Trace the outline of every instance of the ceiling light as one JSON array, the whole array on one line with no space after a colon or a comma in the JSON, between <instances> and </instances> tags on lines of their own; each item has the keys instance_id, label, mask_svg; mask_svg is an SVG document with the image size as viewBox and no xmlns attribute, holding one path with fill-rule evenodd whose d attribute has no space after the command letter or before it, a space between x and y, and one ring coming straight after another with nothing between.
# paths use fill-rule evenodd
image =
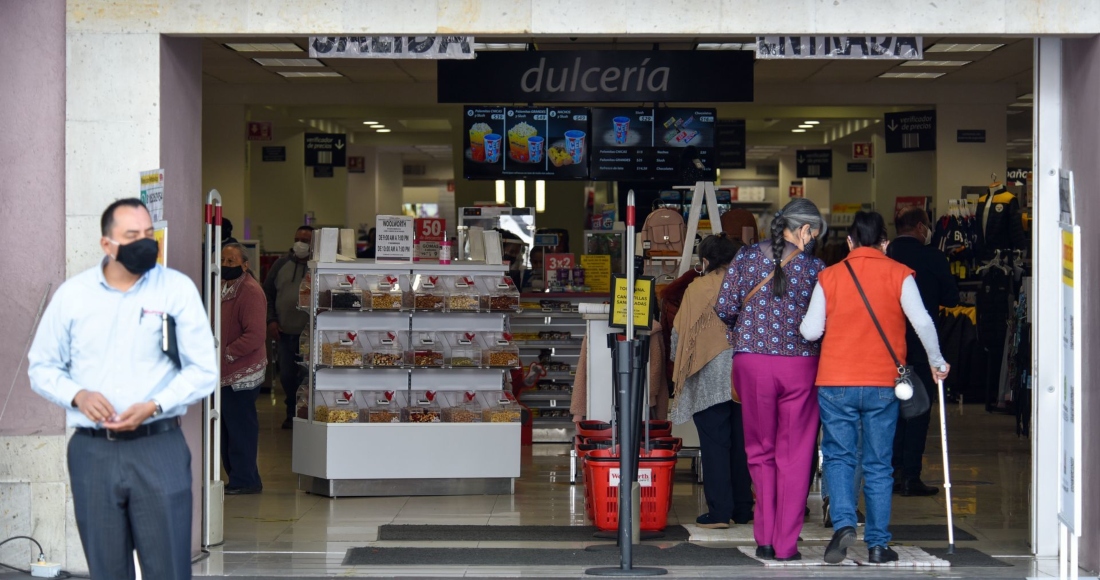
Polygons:
<instances>
[{"instance_id":1,"label":"ceiling light","mask_svg":"<svg viewBox=\"0 0 1100 580\"><path fill-rule=\"evenodd\" d=\"M379 123L375 121L364 121L363 124L366 125L372 126L379 125Z\"/></svg>"},{"instance_id":2,"label":"ceiling light","mask_svg":"<svg viewBox=\"0 0 1100 580\"><path fill-rule=\"evenodd\" d=\"M1017 98L1020 100L1024 100L1029 101L1033 100L1033 95L1032 93L1028 93Z\"/></svg>"},{"instance_id":3,"label":"ceiling light","mask_svg":"<svg viewBox=\"0 0 1100 580\"><path fill-rule=\"evenodd\" d=\"M506 203L506 186L505 181L501 180L497 180L495 183L495 189L496 195L495 199L497 204L502 204Z\"/></svg>"},{"instance_id":4,"label":"ceiling light","mask_svg":"<svg viewBox=\"0 0 1100 580\"><path fill-rule=\"evenodd\" d=\"M800 123L799 128L804 129L810 129L814 128L814 125L808 124L801 124Z\"/></svg>"},{"instance_id":5,"label":"ceiling light","mask_svg":"<svg viewBox=\"0 0 1100 580\"><path fill-rule=\"evenodd\" d=\"M473 49L476 51L501 51L514 50L512 51L526 50L528 45L525 43L473 43Z\"/></svg>"},{"instance_id":6,"label":"ceiling light","mask_svg":"<svg viewBox=\"0 0 1100 580\"><path fill-rule=\"evenodd\" d=\"M381 129L377 130L377 133L389 133L392 131L389 129Z\"/></svg>"},{"instance_id":7,"label":"ceiling light","mask_svg":"<svg viewBox=\"0 0 1100 580\"><path fill-rule=\"evenodd\" d=\"M804 133L807 131L804 129L793 129L792 132L795 133Z\"/></svg>"},{"instance_id":8,"label":"ceiling light","mask_svg":"<svg viewBox=\"0 0 1100 580\"><path fill-rule=\"evenodd\" d=\"M695 46L699 50L755 50L757 44L753 43L700 43Z\"/></svg>"},{"instance_id":9,"label":"ceiling light","mask_svg":"<svg viewBox=\"0 0 1100 580\"><path fill-rule=\"evenodd\" d=\"M342 77L341 73L327 71L321 72L287 72L281 71L277 73L286 78L319 78Z\"/></svg>"},{"instance_id":10,"label":"ceiling light","mask_svg":"<svg viewBox=\"0 0 1100 580\"><path fill-rule=\"evenodd\" d=\"M960 67L971 63L973 61L957 60L911 60L902 63L901 66L932 67Z\"/></svg>"},{"instance_id":11,"label":"ceiling light","mask_svg":"<svg viewBox=\"0 0 1100 580\"><path fill-rule=\"evenodd\" d=\"M371 126L371 128L378 130L387 128L383 124L376 123Z\"/></svg>"},{"instance_id":12,"label":"ceiling light","mask_svg":"<svg viewBox=\"0 0 1100 580\"><path fill-rule=\"evenodd\" d=\"M913 72L889 72L879 75L879 78L896 79L933 79L938 78L947 74L940 72L936 73L930 72L923 72L919 73Z\"/></svg>"},{"instance_id":13,"label":"ceiling light","mask_svg":"<svg viewBox=\"0 0 1100 580\"><path fill-rule=\"evenodd\" d=\"M515 207L519 208L526 207L526 200L525 181L520 180L515 182L515 186L516 202Z\"/></svg>"},{"instance_id":14,"label":"ceiling light","mask_svg":"<svg viewBox=\"0 0 1100 580\"><path fill-rule=\"evenodd\" d=\"M230 49L239 52L303 52L303 49L298 46L294 43L229 43L224 45Z\"/></svg>"},{"instance_id":15,"label":"ceiling light","mask_svg":"<svg viewBox=\"0 0 1100 580\"><path fill-rule=\"evenodd\" d=\"M540 213L545 211L545 190L546 184L544 180L537 180L535 183L535 204L536 212Z\"/></svg>"},{"instance_id":16,"label":"ceiling light","mask_svg":"<svg viewBox=\"0 0 1100 580\"><path fill-rule=\"evenodd\" d=\"M949 52L990 52L1004 46L1004 44L996 44L992 43L986 44L964 44L942 43L938 43L924 50L926 53Z\"/></svg>"},{"instance_id":17,"label":"ceiling light","mask_svg":"<svg viewBox=\"0 0 1100 580\"><path fill-rule=\"evenodd\" d=\"M1034 106L1032 102L1017 102L1009 105L1010 107L1027 108L1031 108Z\"/></svg>"},{"instance_id":18,"label":"ceiling light","mask_svg":"<svg viewBox=\"0 0 1100 580\"><path fill-rule=\"evenodd\" d=\"M262 66L289 67L324 67L325 65L318 60L310 58L298 59L261 58L253 58L254 61Z\"/></svg>"},{"instance_id":19,"label":"ceiling light","mask_svg":"<svg viewBox=\"0 0 1100 580\"><path fill-rule=\"evenodd\" d=\"M821 121L813 120L809 120L804 122L805 125L819 125Z\"/></svg>"}]
</instances>

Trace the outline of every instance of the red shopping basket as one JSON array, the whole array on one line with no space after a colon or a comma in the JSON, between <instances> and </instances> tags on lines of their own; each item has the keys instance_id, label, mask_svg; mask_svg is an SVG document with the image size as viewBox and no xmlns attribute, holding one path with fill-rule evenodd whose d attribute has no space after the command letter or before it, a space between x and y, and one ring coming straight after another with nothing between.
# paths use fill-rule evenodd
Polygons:
<instances>
[{"instance_id":1,"label":"red shopping basket","mask_svg":"<svg viewBox=\"0 0 1100 580\"><path fill-rule=\"evenodd\" d=\"M667 517L671 502L676 460L675 452L664 449L652 449L648 455L641 451L639 461L639 479L642 484L639 520L640 529L644 531L662 531L667 525ZM609 449L595 449L586 454L584 462L586 513L600 531L613 531L618 529L618 478L612 479L613 469L617 473L620 459Z\"/></svg>"}]
</instances>

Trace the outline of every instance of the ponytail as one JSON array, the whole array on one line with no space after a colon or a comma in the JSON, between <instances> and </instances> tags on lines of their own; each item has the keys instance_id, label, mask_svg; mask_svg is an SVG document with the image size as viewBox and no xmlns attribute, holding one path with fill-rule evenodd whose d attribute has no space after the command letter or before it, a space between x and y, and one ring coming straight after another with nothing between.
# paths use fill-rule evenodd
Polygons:
<instances>
[{"instance_id":1,"label":"ponytail","mask_svg":"<svg viewBox=\"0 0 1100 580\"><path fill-rule=\"evenodd\" d=\"M787 278L782 267L782 260L787 242L783 234L787 227L788 219L780 212L778 212L772 222L771 227L773 274L772 292L774 297L779 297L786 293L787 289Z\"/></svg>"}]
</instances>

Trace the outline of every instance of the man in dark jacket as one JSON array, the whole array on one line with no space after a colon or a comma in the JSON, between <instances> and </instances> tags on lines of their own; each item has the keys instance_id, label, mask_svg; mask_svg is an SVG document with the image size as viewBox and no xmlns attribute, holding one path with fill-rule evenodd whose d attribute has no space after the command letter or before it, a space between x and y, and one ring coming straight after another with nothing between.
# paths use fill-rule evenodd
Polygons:
<instances>
[{"instance_id":1,"label":"man in dark jacket","mask_svg":"<svg viewBox=\"0 0 1100 580\"><path fill-rule=\"evenodd\" d=\"M927 213L922 208L910 208L896 218L898 237L888 245L887 256L915 270L917 283L925 308L934 321L938 321L939 306L950 307L958 305L959 293L955 281L950 273L947 258L942 252L930 246L933 230ZM895 436L893 461L896 481L893 492L906 496L928 496L938 494L938 489L924 484L921 480L922 461L931 415L931 410L913 419L899 418ZM931 401L937 401L937 391L925 351L912 326L907 323L907 365L911 365L927 390Z\"/></svg>"},{"instance_id":2,"label":"man in dark jacket","mask_svg":"<svg viewBox=\"0 0 1100 580\"><path fill-rule=\"evenodd\" d=\"M308 270L313 228L309 226L300 226L295 234L295 241L290 252L275 262L268 273L263 285L267 300L268 311L267 318L269 339L277 341L278 367L281 385L285 392L286 418L282 427L290 430L295 410L297 389L299 385L299 367L296 360L299 350L300 335L309 325L309 315L298 309L299 287Z\"/></svg>"}]
</instances>

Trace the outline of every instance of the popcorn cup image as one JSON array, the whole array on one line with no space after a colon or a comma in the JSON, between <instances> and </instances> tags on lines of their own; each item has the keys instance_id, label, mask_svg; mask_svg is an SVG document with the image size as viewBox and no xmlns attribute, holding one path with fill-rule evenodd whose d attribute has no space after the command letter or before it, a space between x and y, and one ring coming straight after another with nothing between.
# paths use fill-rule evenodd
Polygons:
<instances>
[{"instance_id":1,"label":"popcorn cup image","mask_svg":"<svg viewBox=\"0 0 1100 580\"><path fill-rule=\"evenodd\" d=\"M501 159L501 155L502 135L491 133L484 136L484 155L486 163L498 163Z\"/></svg>"},{"instance_id":2,"label":"popcorn cup image","mask_svg":"<svg viewBox=\"0 0 1100 580\"><path fill-rule=\"evenodd\" d=\"M627 117L616 117L613 119L614 129L614 138L615 144L625 144L627 141L629 133L629 125L630 119Z\"/></svg>"},{"instance_id":3,"label":"popcorn cup image","mask_svg":"<svg viewBox=\"0 0 1100 580\"><path fill-rule=\"evenodd\" d=\"M585 132L577 130L565 131L566 146L566 150L570 157L573 164L578 164L583 163L585 152Z\"/></svg>"},{"instance_id":4,"label":"popcorn cup image","mask_svg":"<svg viewBox=\"0 0 1100 580\"><path fill-rule=\"evenodd\" d=\"M477 162L485 162L485 158L484 137L492 132L492 128L487 123L476 123L469 129L471 152L471 158Z\"/></svg>"},{"instance_id":5,"label":"popcorn cup image","mask_svg":"<svg viewBox=\"0 0 1100 580\"><path fill-rule=\"evenodd\" d=\"M528 158L530 163L540 163L543 161L544 153L544 138L539 136L532 136L527 139L528 153Z\"/></svg>"},{"instance_id":6,"label":"popcorn cup image","mask_svg":"<svg viewBox=\"0 0 1100 580\"><path fill-rule=\"evenodd\" d=\"M508 130L507 134L509 145L509 154L512 159L524 163L529 162L529 146L528 139L537 135L537 129L526 122L520 122Z\"/></svg>"}]
</instances>

